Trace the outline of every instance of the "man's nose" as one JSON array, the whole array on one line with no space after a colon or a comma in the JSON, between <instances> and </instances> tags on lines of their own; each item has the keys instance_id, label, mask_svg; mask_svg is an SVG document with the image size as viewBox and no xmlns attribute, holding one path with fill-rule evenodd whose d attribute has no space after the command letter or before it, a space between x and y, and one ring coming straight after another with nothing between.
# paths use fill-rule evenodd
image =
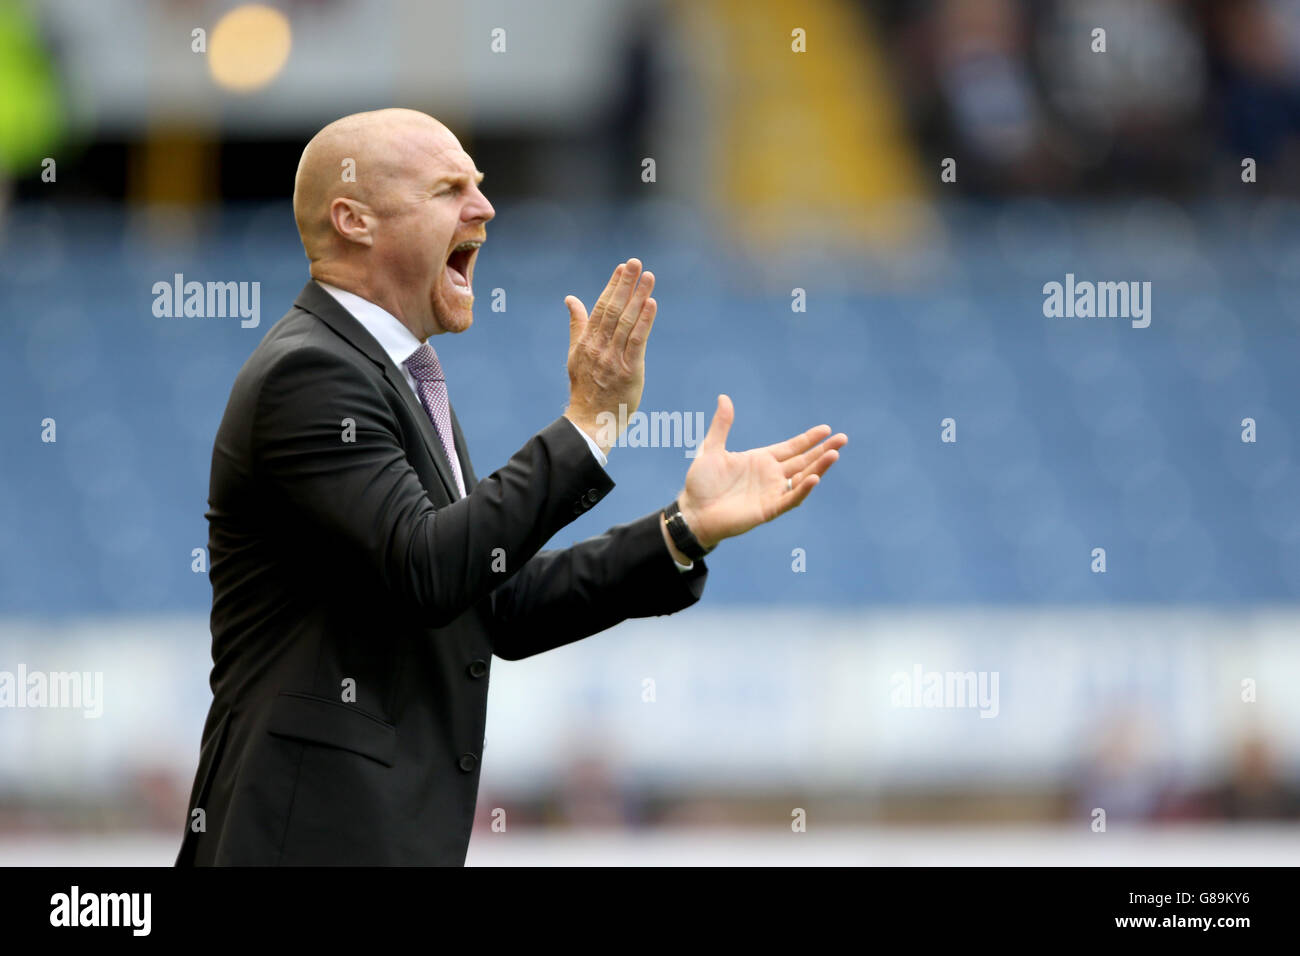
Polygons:
<instances>
[{"instance_id":1,"label":"man's nose","mask_svg":"<svg viewBox=\"0 0 1300 956\"><path fill-rule=\"evenodd\" d=\"M475 185L471 199L462 210L462 219L469 221L480 220L484 222L490 221L495 215L494 209L483 193Z\"/></svg>"}]
</instances>

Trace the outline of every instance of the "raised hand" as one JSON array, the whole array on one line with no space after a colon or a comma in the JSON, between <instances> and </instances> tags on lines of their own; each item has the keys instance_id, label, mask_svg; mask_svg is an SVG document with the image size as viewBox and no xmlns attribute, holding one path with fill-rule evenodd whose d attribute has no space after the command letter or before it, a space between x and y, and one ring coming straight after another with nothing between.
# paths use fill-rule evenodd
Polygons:
<instances>
[{"instance_id":1,"label":"raised hand","mask_svg":"<svg viewBox=\"0 0 1300 956\"><path fill-rule=\"evenodd\" d=\"M679 503L685 522L706 549L726 538L737 536L800 505L836 460L848 439L844 433L831 434L829 425L819 425L779 443L742 452L727 451L724 443L735 416L730 397L719 395L718 408L687 475Z\"/></svg>"},{"instance_id":2,"label":"raised hand","mask_svg":"<svg viewBox=\"0 0 1300 956\"><path fill-rule=\"evenodd\" d=\"M648 271L642 273L642 263L634 257L615 269L589 316L582 301L572 294L564 299L570 313L570 345L568 357L570 400L564 414L596 441L606 453L618 439L618 421L626 421L639 406L644 386L644 365L646 345L657 309L657 302L649 296L654 286L654 274ZM619 405L626 406L626 412L620 417ZM608 413L613 419L603 417L601 413Z\"/></svg>"}]
</instances>

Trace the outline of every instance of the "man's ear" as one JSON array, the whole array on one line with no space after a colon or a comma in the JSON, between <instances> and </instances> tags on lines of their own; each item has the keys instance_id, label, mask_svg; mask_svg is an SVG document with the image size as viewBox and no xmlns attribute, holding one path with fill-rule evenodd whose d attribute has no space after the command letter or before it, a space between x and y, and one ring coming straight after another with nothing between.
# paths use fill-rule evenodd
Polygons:
<instances>
[{"instance_id":1,"label":"man's ear","mask_svg":"<svg viewBox=\"0 0 1300 956\"><path fill-rule=\"evenodd\" d=\"M343 197L336 197L331 203L329 209L331 226L344 240L367 246L373 245L374 240L373 229L377 222L377 218L366 204L354 199Z\"/></svg>"}]
</instances>

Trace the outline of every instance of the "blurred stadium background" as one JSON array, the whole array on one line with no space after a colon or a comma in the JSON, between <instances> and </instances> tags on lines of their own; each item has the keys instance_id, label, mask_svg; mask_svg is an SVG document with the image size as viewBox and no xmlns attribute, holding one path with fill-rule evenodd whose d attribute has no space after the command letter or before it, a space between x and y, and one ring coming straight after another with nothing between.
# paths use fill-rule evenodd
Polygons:
<instances>
[{"instance_id":1,"label":"blurred stadium background","mask_svg":"<svg viewBox=\"0 0 1300 956\"><path fill-rule=\"evenodd\" d=\"M1300 3L1014 0L740 2L299 0L262 7L202 0L0 0L0 534L0 670L103 672L103 713L0 709L0 863L171 863L178 845L207 702L209 580L191 566L203 546L210 446L236 371L308 278L288 203L298 154L314 130L344 113L393 104L421 108L450 124L478 164L497 214L479 265L474 329L438 346L479 474L490 473L565 406L566 293L592 298L616 261L637 254L657 273L659 305L642 409L711 414L720 390L737 404L731 448L754 447L824 420L851 437L841 462L804 508L717 549L704 601L677 617L632 623L535 659L495 665L472 863L1294 863L1300 859L1300 431L1295 420L1300 289ZM617 491L552 544L560 547L667 503L690 465L682 448L626 448L610 455ZM1044 282L1085 279L1152 282L1152 321L1044 318ZM155 317L153 285L185 280L260 282L260 321ZM895 707L894 675L916 670L997 673L998 712ZM1092 833L1093 808L1107 810L1107 833ZM952 417L959 440L940 441L940 421ZM807 811L807 834L791 832L795 808ZM940 181L943 159L956 159L956 182ZM1256 420L1257 442L1242 442L1242 419ZM43 419L57 421L57 442L41 441Z\"/></svg>"}]
</instances>

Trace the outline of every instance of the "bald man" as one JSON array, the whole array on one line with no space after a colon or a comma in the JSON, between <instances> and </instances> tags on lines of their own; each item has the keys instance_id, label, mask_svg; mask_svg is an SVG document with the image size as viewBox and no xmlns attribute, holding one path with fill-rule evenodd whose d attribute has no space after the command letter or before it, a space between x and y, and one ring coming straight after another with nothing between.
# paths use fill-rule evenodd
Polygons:
<instances>
[{"instance_id":1,"label":"bald man","mask_svg":"<svg viewBox=\"0 0 1300 956\"><path fill-rule=\"evenodd\" d=\"M646 345L655 317L654 278L635 258L617 266L589 314L579 298L568 296L570 400L564 413L531 437L503 467L481 480L475 474L439 358L429 340L472 326L474 266L494 210L479 188L484 177L450 131L431 117L406 109L347 116L323 128L304 148L294 185L293 210L312 275L290 311L268 332L237 376L214 446L209 503L213 694L177 865L463 865L475 813L491 658L522 659L602 631L627 618L671 614L698 601L708 573L702 557L717 544L799 505L833 463L847 438L822 425L774 445L739 453L724 449L734 410L724 395L675 502L565 550L541 550L550 538L614 488L605 468L617 428L640 405Z\"/></svg>"}]
</instances>

